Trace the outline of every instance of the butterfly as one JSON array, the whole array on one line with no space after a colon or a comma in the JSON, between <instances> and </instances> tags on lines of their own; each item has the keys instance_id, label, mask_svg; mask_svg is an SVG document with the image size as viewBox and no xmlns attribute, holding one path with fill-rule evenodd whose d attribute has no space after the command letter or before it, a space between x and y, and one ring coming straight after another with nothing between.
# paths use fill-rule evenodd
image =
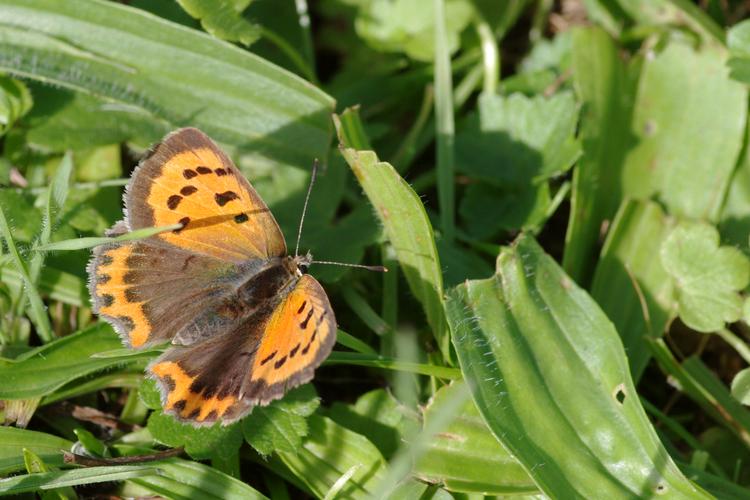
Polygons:
<instances>
[{"instance_id":1,"label":"butterfly","mask_svg":"<svg viewBox=\"0 0 750 500\"><path fill-rule=\"evenodd\" d=\"M125 192L125 217L106 233L114 237L141 228L176 224L178 229L135 241L109 243L95 248L87 270L94 311L111 324L128 347L140 349L171 341L169 348L147 367L147 374L157 382L164 411L178 419L198 426L216 423L230 424L249 413L255 405L264 405L283 396L287 390L311 380L315 370L329 354L336 339L336 320L328 298L319 282L305 272L312 259L308 255L290 257L277 222L259 195L226 155L200 129L184 128L167 135L135 169Z\"/></svg>"}]
</instances>

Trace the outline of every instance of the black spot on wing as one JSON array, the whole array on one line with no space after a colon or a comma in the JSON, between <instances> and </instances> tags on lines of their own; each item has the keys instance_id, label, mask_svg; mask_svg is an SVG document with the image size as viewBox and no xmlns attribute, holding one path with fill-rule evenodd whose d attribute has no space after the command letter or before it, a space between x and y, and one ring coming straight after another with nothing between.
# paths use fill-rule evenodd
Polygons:
<instances>
[{"instance_id":1,"label":"black spot on wing","mask_svg":"<svg viewBox=\"0 0 750 500\"><path fill-rule=\"evenodd\" d=\"M275 351L273 352L261 361L261 366L265 365L267 363L273 359L277 353L277 351Z\"/></svg>"},{"instance_id":2,"label":"black spot on wing","mask_svg":"<svg viewBox=\"0 0 750 500\"><path fill-rule=\"evenodd\" d=\"M222 193L215 193L215 199L216 203L220 206L224 206L230 201L239 199L239 196L233 191L226 191Z\"/></svg>"},{"instance_id":3,"label":"black spot on wing","mask_svg":"<svg viewBox=\"0 0 750 500\"><path fill-rule=\"evenodd\" d=\"M177 234L187 227L187 226L190 222L190 218L188 217L183 217L178 221L182 226L183 227L173 230L173 233Z\"/></svg>"},{"instance_id":4,"label":"black spot on wing","mask_svg":"<svg viewBox=\"0 0 750 500\"><path fill-rule=\"evenodd\" d=\"M282 357L274 363L274 368L277 369L281 368L285 363L287 359L287 356L284 356Z\"/></svg>"},{"instance_id":5,"label":"black spot on wing","mask_svg":"<svg viewBox=\"0 0 750 500\"><path fill-rule=\"evenodd\" d=\"M186 399L181 399L174 403L173 408L179 412L181 413L185 408L187 403Z\"/></svg>"},{"instance_id":6,"label":"black spot on wing","mask_svg":"<svg viewBox=\"0 0 750 500\"><path fill-rule=\"evenodd\" d=\"M297 314L301 314L306 306L306 299L301 305L297 311Z\"/></svg>"},{"instance_id":7,"label":"black spot on wing","mask_svg":"<svg viewBox=\"0 0 750 500\"><path fill-rule=\"evenodd\" d=\"M178 195L172 195L168 198L167 203L167 207L171 210L175 210L178 206L182 200L182 196Z\"/></svg>"},{"instance_id":8,"label":"black spot on wing","mask_svg":"<svg viewBox=\"0 0 750 500\"><path fill-rule=\"evenodd\" d=\"M183 169L183 174L184 178L189 180L190 179L197 176L198 175L194 170L190 169L185 169L184 171Z\"/></svg>"},{"instance_id":9,"label":"black spot on wing","mask_svg":"<svg viewBox=\"0 0 750 500\"><path fill-rule=\"evenodd\" d=\"M224 176L228 174L227 170L223 168L218 168L214 170L214 173L218 176Z\"/></svg>"},{"instance_id":10,"label":"black spot on wing","mask_svg":"<svg viewBox=\"0 0 750 500\"><path fill-rule=\"evenodd\" d=\"M194 186L188 185L181 188L180 193L184 196L189 196L193 194L199 190Z\"/></svg>"},{"instance_id":11,"label":"black spot on wing","mask_svg":"<svg viewBox=\"0 0 750 500\"><path fill-rule=\"evenodd\" d=\"M305 329L306 329L309 322L313 314L314 309L315 308L311 307L306 317L300 324L300 328Z\"/></svg>"},{"instance_id":12,"label":"black spot on wing","mask_svg":"<svg viewBox=\"0 0 750 500\"><path fill-rule=\"evenodd\" d=\"M292 358L294 357L300 348L301 344L299 343L297 343L295 347L290 351L290 353L289 357Z\"/></svg>"},{"instance_id":13,"label":"black spot on wing","mask_svg":"<svg viewBox=\"0 0 750 500\"><path fill-rule=\"evenodd\" d=\"M240 213L234 217L234 221L239 224L242 223L247 222L249 219L248 215L244 213Z\"/></svg>"},{"instance_id":14,"label":"black spot on wing","mask_svg":"<svg viewBox=\"0 0 750 500\"><path fill-rule=\"evenodd\" d=\"M101 296L102 306L105 307L109 307L113 304L114 300L114 296L110 294L104 294Z\"/></svg>"},{"instance_id":15,"label":"black spot on wing","mask_svg":"<svg viewBox=\"0 0 750 500\"><path fill-rule=\"evenodd\" d=\"M196 169L197 173L203 175L209 174L213 171L211 169L205 166L197 166Z\"/></svg>"}]
</instances>

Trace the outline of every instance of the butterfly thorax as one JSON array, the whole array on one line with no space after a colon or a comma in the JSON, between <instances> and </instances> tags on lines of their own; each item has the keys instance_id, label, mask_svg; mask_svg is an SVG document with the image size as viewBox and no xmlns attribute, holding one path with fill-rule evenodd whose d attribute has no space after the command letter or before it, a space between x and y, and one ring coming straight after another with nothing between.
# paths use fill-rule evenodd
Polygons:
<instances>
[{"instance_id":1,"label":"butterfly thorax","mask_svg":"<svg viewBox=\"0 0 750 500\"><path fill-rule=\"evenodd\" d=\"M256 263L248 263L244 281L239 284L235 292L228 295L218 309L219 315L229 318L240 318L249 316L261 310L275 308L281 299L290 290L294 288L311 260L308 255L295 257L287 256L271 258L258 267Z\"/></svg>"}]
</instances>

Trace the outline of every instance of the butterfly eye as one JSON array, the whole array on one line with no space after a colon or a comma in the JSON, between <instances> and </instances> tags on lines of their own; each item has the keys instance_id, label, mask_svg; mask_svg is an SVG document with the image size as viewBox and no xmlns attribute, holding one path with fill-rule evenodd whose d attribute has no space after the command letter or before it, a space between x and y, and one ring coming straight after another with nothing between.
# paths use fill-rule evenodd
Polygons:
<instances>
[{"instance_id":1,"label":"butterfly eye","mask_svg":"<svg viewBox=\"0 0 750 500\"><path fill-rule=\"evenodd\" d=\"M302 274L307 274L309 265L304 263L298 265L298 268Z\"/></svg>"}]
</instances>

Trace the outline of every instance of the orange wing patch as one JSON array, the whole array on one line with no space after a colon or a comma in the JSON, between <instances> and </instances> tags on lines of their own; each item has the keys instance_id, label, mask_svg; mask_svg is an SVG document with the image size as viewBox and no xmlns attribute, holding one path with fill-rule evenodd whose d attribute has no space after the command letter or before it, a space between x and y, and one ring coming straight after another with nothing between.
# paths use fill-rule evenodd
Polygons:
<instances>
[{"instance_id":1,"label":"orange wing patch","mask_svg":"<svg viewBox=\"0 0 750 500\"><path fill-rule=\"evenodd\" d=\"M196 129L182 129L167 137L138 168L128 189L127 208L131 228L182 224L182 228L169 233L162 233L157 237L181 248L234 262L241 262L251 258L264 258L284 255L286 251L284 240L275 220L265 204L238 170L207 136Z\"/></svg>"},{"instance_id":2,"label":"orange wing patch","mask_svg":"<svg viewBox=\"0 0 750 500\"><path fill-rule=\"evenodd\" d=\"M141 347L148 341L151 331L151 325L145 313L142 302L132 302L127 291L131 286L127 282L127 274L129 270L127 260L131 253L132 245L122 246L103 249L97 258L96 273L91 277L94 281L92 285L98 308L98 313L107 317L121 336L126 339L129 345L134 348Z\"/></svg>"},{"instance_id":3,"label":"orange wing patch","mask_svg":"<svg viewBox=\"0 0 750 500\"><path fill-rule=\"evenodd\" d=\"M163 361L154 364L151 368L152 373L161 379L163 386L167 388L166 401L163 402L165 411L176 414L179 418L187 420L194 420L199 423L211 423L221 418L231 407L237 403L237 398L231 395L222 398L217 395L208 396L205 391L195 392L191 388L195 379L183 370L178 363L170 361Z\"/></svg>"},{"instance_id":4,"label":"orange wing patch","mask_svg":"<svg viewBox=\"0 0 750 500\"><path fill-rule=\"evenodd\" d=\"M263 403L280 396L287 389L308 381L312 378L314 369L328 356L335 342L336 332L336 324L332 308L322 287L315 279L308 275L303 275L295 287L275 310L267 322L262 340L255 357L251 373L251 388L246 397L257 400Z\"/></svg>"}]
</instances>

